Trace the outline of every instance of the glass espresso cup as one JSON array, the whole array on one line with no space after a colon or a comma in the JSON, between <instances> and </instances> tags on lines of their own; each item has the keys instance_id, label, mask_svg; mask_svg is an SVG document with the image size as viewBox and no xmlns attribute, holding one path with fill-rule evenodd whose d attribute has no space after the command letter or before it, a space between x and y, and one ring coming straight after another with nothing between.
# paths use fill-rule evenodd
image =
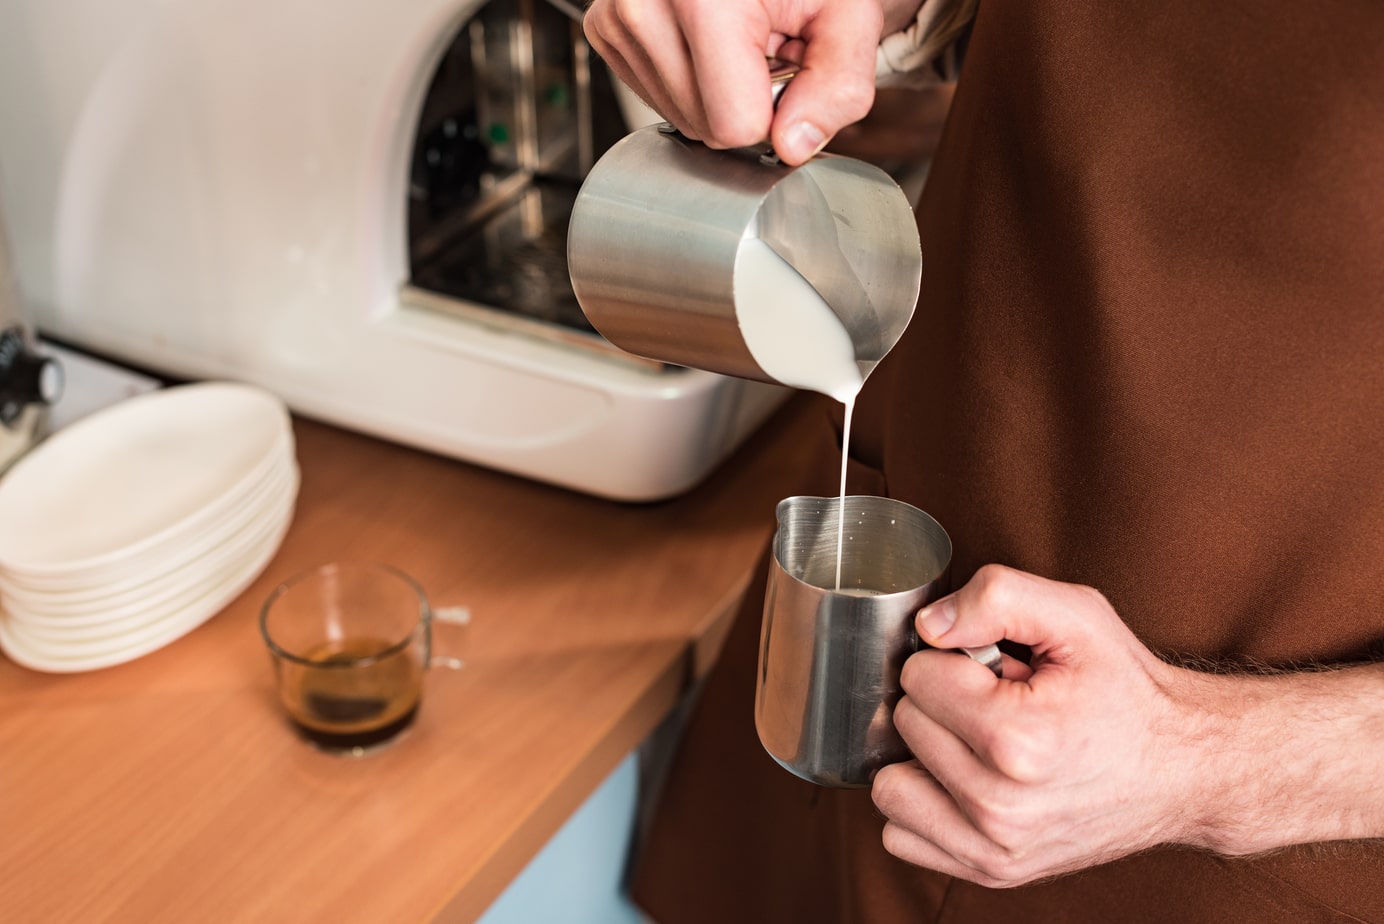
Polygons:
<instances>
[{"instance_id":1,"label":"glass espresso cup","mask_svg":"<svg viewBox=\"0 0 1384 924\"><path fill-rule=\"evenodd\" d=\"M413 722L421 703L424 675L431 658L433 614L423 589L408 575L387 565L368 563L332 563L301 573L275 588L263 606L259 624L272 657L279 699L293 727L307 742L324 751L359 756L391 742Z\"/></svg>"}]
</instances>

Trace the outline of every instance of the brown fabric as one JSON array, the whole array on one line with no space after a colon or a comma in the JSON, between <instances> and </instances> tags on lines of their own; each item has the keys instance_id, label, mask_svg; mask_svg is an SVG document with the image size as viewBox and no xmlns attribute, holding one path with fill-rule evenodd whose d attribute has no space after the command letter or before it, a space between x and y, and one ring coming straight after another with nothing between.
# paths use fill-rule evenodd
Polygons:
<instances>
[{"instance_id":1,"label":"brown fabric","mask_svg":"<svg viewBox=\"0 0 1384 924\"><path fill-rule=\"evenodd\" d=\"M992 561L1101 589L1141 639L1161 653L1282 665L1384 657L1384 7L1376 0L1130 4L1009 0L983 5L920 215L925 279L918 315L862 396L854 491L884 490L934 513L953 535L957 581ZM755 740L751 714L760 602L752 592L689 730L634 886L657 923L730 922L1248 922L1384 921L1384 844L1309 846L1234 862L1186 849L1159 850L1042 884L1001 892L950 881L888 857L868 793L818 790L777 768ZM825 447L820 494L833 491L831 447Z\"/></svg>"}]
</instances>

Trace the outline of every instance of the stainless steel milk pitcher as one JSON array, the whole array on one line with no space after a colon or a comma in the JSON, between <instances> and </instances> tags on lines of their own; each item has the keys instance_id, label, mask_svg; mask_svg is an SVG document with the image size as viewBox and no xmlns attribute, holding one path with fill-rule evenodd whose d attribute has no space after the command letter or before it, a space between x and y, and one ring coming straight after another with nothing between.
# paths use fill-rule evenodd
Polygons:
<instances>
[{"instance_id":1,"label":"stainless steel milk pitcher","mask_svg":"<svg viewBox=\"0 0 1384 924\"><path fill-rule=\"evenodd\" d=\"M841 788L869 786L874 771L890 763L910 759L910 752L894 728L893 710L901 696L900 674L904 661L921 646L913 625L916 611L945 592L952 549L948 534L934 518L907 503L875 496L846 496L839 591L836 587L839 498L793 497L781 501L763 617L754 717L760 741L772 757L795 775L819 784ZM1000 655L996 645L964 652L999 673Z\"/></svg>"},{"instance_id":2,"label":"stainless steel milk pitcher","mask_svg":"<svg viewBox=\"0 0 1384 924\"><path fill-rule=\"evenodd\" d=\"M857 366L866 376L899 339L911 317L919 291L921 256L914 216L908 198L885 171L853 159L823 154L796 168L780 164L766 145L729 151L713 150L665 125L640 128L617 143L593 166L576 198L569 227L568 264L575 294L587 318L606 339L630 352L665 362L751 379L774 382L747 348L740 327L735 294L736 257L743 238L757 236L807 280L838 317L853 342Z\"/></svg>"}]
</instances>

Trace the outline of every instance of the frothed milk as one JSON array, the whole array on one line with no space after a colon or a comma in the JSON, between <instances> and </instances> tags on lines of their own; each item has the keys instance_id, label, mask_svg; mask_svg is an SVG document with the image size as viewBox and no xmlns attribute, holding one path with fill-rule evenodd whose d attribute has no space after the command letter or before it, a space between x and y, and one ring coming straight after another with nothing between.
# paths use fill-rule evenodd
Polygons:
<instances>
[{"instance_id":1,"label":"frothed milk","mask_svg":"<svg viewBox=\"0 0 1384 924\"><path fill-rule=\"evenodd\" d=\"M855 360L855 347L843 324L813 286L765 242L753 236L753 227L738 247L734 277L734 295L741 334L753 358L766 373L785 385L821 392L841 402L845 409L837 544L836 589L841 590L841 569L844 540L844 503L849 439L855 400L863 384L863 376Z\"/></svg>"},{"instance_id":2,"label":"frothed milk","mask_svg":"<svg viewBox=\"0 0 1384 924\"><path fill-rule=\"evenodd\" d=\"M774 379L788 386L818 391L850 406L864 381L856 361L853 341L837 316L808 281L764 241L749 236L741 241L736 257L734 287L737 316L744 341L757 364Z\"/></svg>"}]
</instances>

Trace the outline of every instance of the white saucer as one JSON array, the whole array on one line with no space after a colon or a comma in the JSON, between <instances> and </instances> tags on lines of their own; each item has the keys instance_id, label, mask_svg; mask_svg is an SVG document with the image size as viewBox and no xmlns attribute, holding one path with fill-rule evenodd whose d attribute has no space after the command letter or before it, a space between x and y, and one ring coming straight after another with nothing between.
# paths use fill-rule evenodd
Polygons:
<instances>
[{"instance_id":1,"label":"white saucer","mask_svg":"<svg viewBox=\"0 0 1384 924\"><path fill-rule=\"evenodd\" d=\"M110 641L110 645L93 650L54 645L33 639L7 618L0 618L0 646L12 660L24 667L49 673L68 673L95 670L121 664L148 654L176 640L204 623L240 595L259 575L275 555L290 525L291 517L284 517L282 523L255 555L218 584L207 587L202 596L172 612L146 631Z\"/></svg>"},{"instance_id":2,"label":"white saucer","mask_svg":"<svg viewBox=\"0 0 1384 924\"><path fill-rule=\"evenodd\" d=\"M29 451L0 481L0 568L11 576L62 577L129 559L159 542L186 535L234 508L265 476L265 467L272 467L292 433L287 410L277 398L253 386L215 382L175 387L129 399L74 423Z\"/></svg>"},{"instance_id":3,"label":"white saucer","mask_svg":"<svg viewBox=\"0 0 1384 924\"><path fill-rule=\"evenodd\" d=\"M296 496L298 477L296 463L289 457L254 493L244 505L198 533L178 537L180 541L159 544L120 566L110 566L66 579L48 577L41 579L0 572L0 604L55 616L70 615L78 616L92 611L93 607L106 607L138 602L156 594L162 584L193 575L237 536L259 523L283 506L285 496Z\"/></svg>"},{"instance_id":4,"label":"white saucer","mask_svg":"<svg viewBox=\"0 0 1384 924\"><path fill-rule=\"evenodd\" d=\"M236 572L246 560L253 559L292 516L297 486L296 477L284 483L252 520L225 537L203 555L127 591L78 603L61 600L50 601L36 595L23 596L10 592L0 592L0 604L8 618L27 634L59 642L103 638L139 628L198 597L209 586L218 583L227 574Z\"/></svg>"}]
</instances>

